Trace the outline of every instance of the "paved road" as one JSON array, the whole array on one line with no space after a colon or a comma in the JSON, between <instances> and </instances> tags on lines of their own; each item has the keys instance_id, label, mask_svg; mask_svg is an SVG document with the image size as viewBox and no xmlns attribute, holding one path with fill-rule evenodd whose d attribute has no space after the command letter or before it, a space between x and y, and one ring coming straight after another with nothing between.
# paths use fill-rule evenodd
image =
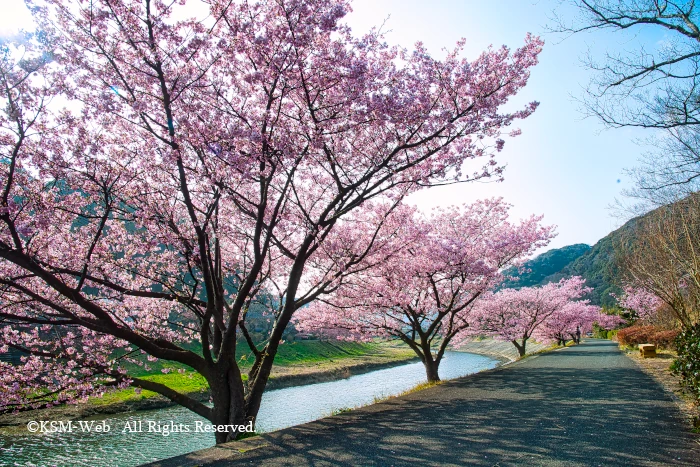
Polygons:
<instances>
[{"instance_id":1,"label":"paved road","mask_svg":"<svg viewBox=\"0 0 700 467\"><path fill-rule=\"evenodd\" d=\"M430 389L344 414L158 463L152 466L236 466L240 465L273 466L457 466L474 465L494 467L516 466L700 466L700 437L689 432L668 394L609 341L588 340L581 345L531 357L515 364L446 383Z\"/></svg>"}]
</instances>

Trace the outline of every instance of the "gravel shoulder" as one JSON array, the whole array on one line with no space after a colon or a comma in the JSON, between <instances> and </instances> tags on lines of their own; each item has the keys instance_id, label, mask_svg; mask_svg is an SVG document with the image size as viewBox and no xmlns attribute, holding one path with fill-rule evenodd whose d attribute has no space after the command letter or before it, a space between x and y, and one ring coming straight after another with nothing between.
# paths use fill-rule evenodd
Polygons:
<instances>
[{"instance_id":1,"label":"gravel shoulder","mask_svg":"<svg viewBox=\"0 0 700 467\"><path fill-rule=\"evenodd\" d=\"M700 407L694 400L690 394L681 386L679 377L671 374L670 366L676 357L676 353L670 350L663 350L657 351L657 357L653 358L642 358L637 350L625 350L627 356L636 362L642 370L656 380L667 392L677 405L684 419L691 428L700 428Z\"/></svg>"}]
</instances>

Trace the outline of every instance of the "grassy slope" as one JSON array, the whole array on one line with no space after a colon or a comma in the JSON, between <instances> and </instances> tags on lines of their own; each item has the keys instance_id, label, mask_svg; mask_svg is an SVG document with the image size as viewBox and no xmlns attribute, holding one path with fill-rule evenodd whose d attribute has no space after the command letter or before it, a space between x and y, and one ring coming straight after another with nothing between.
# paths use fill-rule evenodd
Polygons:
<instances>
[{"instance_id":1,"label":"grassy slope","mask_svg":"<svg viewBox=\"0 0 700 467\"><path fill-rule=\"evenodd\" d=\"M332 361L355 359L370 355L391 354L404 355L405 351L397 352L396 348L386 343L362 343L311 341L301 341L290 343L282 344L275 359L275 366L279 368L288 368L299 367ZM202 376L180 365L160 361L148 363L149 369L134 366L128 370L133 376L165 384L178 392L189 393L206 392L208 385ZM97 405L105 405L154 397L155 393L148 391L143 391L138 395L133 388L106 393L102 398L91 398L89 403ZM250 368L253 360L245 356L240 359L242 369ZM163 374L163 369L169 369L171 373Z\"/></svg>"}]
</instances>

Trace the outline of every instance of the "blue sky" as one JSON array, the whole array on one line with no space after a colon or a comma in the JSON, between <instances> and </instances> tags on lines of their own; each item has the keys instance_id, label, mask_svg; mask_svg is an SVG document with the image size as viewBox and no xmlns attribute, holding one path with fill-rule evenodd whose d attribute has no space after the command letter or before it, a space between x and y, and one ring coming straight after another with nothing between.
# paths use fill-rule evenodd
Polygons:
<instances>
[{"instance_id":1,"label":"blue sky","mask_svg":"<svg viewBox=\"0 0 700 467\"><path fill-rule=\"evenodd\" d=\"M608 209L630 181L622 170L633 166L645 148L634 141L651 135L642 130L622 129L606 129L594 118L585 119L577 101L592 75L582 64L582 58L590 51L594 57L603 58L606 51L636 50L640 42L650 49L665 38L647 29L642 35L598 31L566 37L545 32L555 8L561 8L558 13L573 19L578 12L553 0L496 0L488 2L469 0L420 1L416 0L357 0L349 23L359 32L389 17L386 28L390 29L389 42L410 46L421 39L433 54L439 55L443 47L451 48L460 37L467 38L467 57L475 57L490 45L520 47L527 32L539 35L545 40L545 47L528 85L514 101L518 106L535 99L541 103L535 114L519 124L524 134L508 141L500 159L507 164L504 183L476 183L430 189L415 195L411 200L423 207L449 203L460 203L491 196L501 196L514 206L512 212L516 217L525 217L532 213L545 215L545 222L558 225L559 235L548 248L578 243L592 244L619 226L623 222Z\"/></svg>"},{"instance_id":2,"label":"blue sky","mask_svg":"<svg viewBox=\"0 0 700 467\"><path fill-rule=\"evenodd\" d=\"M355 0L348 22L359 34L386 21L387 41L410 48L416 41L422 41L434 55L441 56L443 48L452 48L459 37L467 38L466 57L477 57L488 45L519 47L528 31L545 39L545 48L527 86L513 101L514 108L534 100L542 103L536 113L518 125L524 131L521 136L508 140L498 160L506 163L505 181L501 183L474 183L429 189L412 196L410 201L428 210L432 206L469 202L481 198L500 196L513 205L512 215L519 218L544 213L546 224L557 224L559 235L548 248L578 243L592 244L620 225L621 220L610 213L609 207L629 183L622 170L634 166L644 148L633 140L650 135L640 130L622 129L606 130L596 119L585 119L575 98L580 96L591 75L580 62L589 49L594 57L602 57L605 51L634 50L640 41L651 47L664 39L663 35L653 36L649 30L641 36L597 31L566 38L545 32L553 11L560 2L553 0L495 0L488 2L473 0ZM2 0L0 19L0 34L9 34L18 27L30 27L30 20L20 0ZM566 8L559 13L570 17L576 12Z\"/></svg>"}]
</instances>

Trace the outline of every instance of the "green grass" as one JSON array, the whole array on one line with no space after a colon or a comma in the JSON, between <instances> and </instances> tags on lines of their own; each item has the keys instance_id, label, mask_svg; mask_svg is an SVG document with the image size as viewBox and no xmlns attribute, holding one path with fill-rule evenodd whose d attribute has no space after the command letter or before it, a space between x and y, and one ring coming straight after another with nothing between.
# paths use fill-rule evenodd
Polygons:
<instances>
[{"instance_id":1,"label":"green grass","mask_svg":"<svg viewBox=\"0 0 700 467\"><path fill-rule=\"evenodd\" d=\"M206 392L208 389L208 385L204 377L193 371L189 371L182 374L178 372L166 374L153 374L138 377L146 380L165 384L174 390L183 393L193 393ZM106 405L123 402L140 400L158 396L153 392L145 390L138 393L132 388L107 392L102 398L90 398L91 403L98 405Z\"/></svg>"},{"instance_id":2,"label":"green grass","mask_svg":"<svg viewBox=\"0 0 700 467\"><path fill-rule=\"evenodd\" d=\"M439 385L443 383L443 381L438 381L434 382L426 382L419 384L416 386L401 393L396 397L398 397L418 392L435 386Z\"/></svg>"},{"instance_id":3,"label":"green grass","mask_svg":"<svg viewBox=\"0 0 700 467\"><path fill-rule=\"evenodd\" d=\"M339 360L373 354L380 351L380 344L374 343L332 342L309 340L282 344L279 348L275 360L275 366L286 367ZM144 360L145 366L129 364L124 365L131 376L164 384L176 391L189 394L205 392L209 389L206 380L200 375L186 366L172 362L164 361L148 362ZM151 398L158 395L153 392L145 390L138 393L132 388L120 390L110 391L100 398L91 398L90 403L97 405L107 405L124 402L128 402ZM250 356L244 355L239 362L243 370L252 366L253 360ZM244 382L248 375L242 374ZM162 370L170 370L166 375Z\"/></svg>"},{"instance_id":4,"label":"green grass","mask_svg":"<svg viewBox=\"0 0 700 467\"><path fill-rule=\"evenodd\" d=\"M342 408L336 409L331 412L330 416L334 416L345 413L351 412L355 409L354 408L348 407L344 407Z\"/></svg>"},{"instance_id":5,"label":"green grass","mask_svg":"<svg viewBox=\"0 0 700 467\"><path fill-rule=\"evenodd\" d=\"M426 381L415 386L407 390L395 395L379 397L374 397L373 403L375 404L388 401L399 397L411 394L443 384L443 381L429 382Z\"/></svg>"},{"instance_id":6,"label":"green grass","mask_svg":"<svg viewBox=\"0 0 700 467\"><path fill-rule=\"evenodd\" d=\"M345 358L358 357L377 352L378 344L370 343L336 342L318 341L300 341L281 345L275 358L275 365L284 367L288 366L306 364L343 359Z\"/></svg>"}]
</instances>

